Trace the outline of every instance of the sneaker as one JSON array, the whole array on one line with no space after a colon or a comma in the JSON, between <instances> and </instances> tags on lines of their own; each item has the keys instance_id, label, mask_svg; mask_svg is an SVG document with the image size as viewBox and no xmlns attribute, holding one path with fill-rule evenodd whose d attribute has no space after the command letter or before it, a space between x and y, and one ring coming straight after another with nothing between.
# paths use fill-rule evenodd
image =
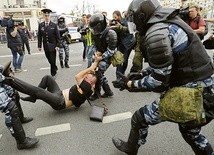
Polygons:
<instances>
[{"instance_id":1,"label":"sneaker","mask_svg":"<svg viewBox=\"0 0 214 155\"><path fill-rule=\"evenodd\" d=\"M19 73L23 71L22 69L18 68L17 67L14 71L16 72L14 73Z\"/></svg>"}]
</instances>

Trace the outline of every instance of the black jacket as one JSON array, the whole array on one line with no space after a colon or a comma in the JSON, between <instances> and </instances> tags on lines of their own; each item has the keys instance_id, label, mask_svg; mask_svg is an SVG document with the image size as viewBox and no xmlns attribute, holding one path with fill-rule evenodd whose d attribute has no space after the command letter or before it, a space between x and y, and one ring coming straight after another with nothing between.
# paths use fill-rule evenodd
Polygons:
<instances>
[{"instance_id":1,"label":"black jacket","mask_svg":"<svg viewBox=\"0 0 214 155\"><path fill-rule=\"evenodd\" d=\"M40 23L38 29L38 48L41 48L42 46L42 41L44 47L48 45L46 44L51 44L52 46L59 47L60 41L60 36L59 31L57 26L58 25L50 21L49 26L45 27L45 22Z\"/></svg>"}]
</instances>

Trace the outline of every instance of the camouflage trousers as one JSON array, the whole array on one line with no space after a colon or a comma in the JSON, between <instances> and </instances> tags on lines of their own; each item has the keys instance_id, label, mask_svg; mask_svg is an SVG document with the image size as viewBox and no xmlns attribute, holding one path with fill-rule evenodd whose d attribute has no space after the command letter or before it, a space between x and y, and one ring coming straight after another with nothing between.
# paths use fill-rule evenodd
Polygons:
<instances>
[{"instance_id":1,"label":"camouflage trousers","mask_svg":"<svg viewBox=\"0 0 214 155\"><path fill-rule=\"evenodd\" d=\"M59 60L62 61L64 60L64 62L68 62L69 60L69 45L64 41L62 41L62 45L61 46L63 47L60 47L59 52ZM65 54L65 58L64 56Z\"/></svg>"},{"instance_id":2,"label":"camouflage trousers","mask_svg":"<svg viewBox=\"0 0 214 155\"><path fill-rule=\"evenodd\" d=\"M210 153L205 153L207 155L213 155L214 153L210 144L204 135L201 134L201 126L199 127L191 127L183 125L178 124L179 128L179 130L181 133L184 139L192 148L196 155L199 155L204 154L204 152L208 152ZM155 125L162 122L161 118L160 120L159 109L159 103L160 99L158 99L156 100L150 104L143 107L138 110L145 119L145 122L141 122L141 127L139 130L139 139L138 144L141 145L145 144L146 143L146 139L148 132L149 125ZM213 119L208 119L207 124L212 120Z\"/></svg>"}]
</instances>

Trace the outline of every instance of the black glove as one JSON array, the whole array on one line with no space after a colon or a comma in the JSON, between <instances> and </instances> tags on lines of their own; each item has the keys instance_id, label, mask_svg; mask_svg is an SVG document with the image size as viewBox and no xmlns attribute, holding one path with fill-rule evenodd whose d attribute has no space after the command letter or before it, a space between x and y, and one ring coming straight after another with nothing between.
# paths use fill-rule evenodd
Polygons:
<instances>
[{"instance_id":1,"label":"black glove","mask_svg":"<svg viewBox=\"0 0 214 155\"><path fill-rule=\"evenodd\" d=\"M120 92L121 91L125 89L128 89L127 82L128 84L129 79L120 72L115 73L117 74L117 76L121 79L118 81L114 81L112 82L114 87L116 88L120 88Z\"/></svg>"},{"instance_id":2,"label":"black glove","mask_svg":"<svg viewBox=\"0 0 214 155\"><path fill-rule=\"evenodd\" d=\"M137 73L135 72L130 72L127 76L128 79L131 80L138 80L143 78L143 74L138 72Z\"/></svg>"}]
</instances>

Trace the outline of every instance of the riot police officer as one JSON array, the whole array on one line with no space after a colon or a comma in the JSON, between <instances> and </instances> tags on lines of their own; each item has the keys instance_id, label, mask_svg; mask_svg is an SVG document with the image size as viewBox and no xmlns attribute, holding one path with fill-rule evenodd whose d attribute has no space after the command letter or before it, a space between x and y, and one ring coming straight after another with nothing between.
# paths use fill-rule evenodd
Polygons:
<instances>
[{"instance_id":1,"label":"riot police officer","mask_svg":"<svg viewBox=\"0 0 214 155\"><path fill-rule=\"evenodd\" d=\"M179 10L162 8L157 0L133 0L128 9L128 17L130 22L133 22L140 34L145 36L143 44L145 51L144 55L147 59L150 67L152 67L152 71L150 75L147 75L141 79L130 81L121 74L120 87L122 89L140 89L143 91L150 91L163 92L169 88L176 87L190 87L190 88L199 86L203 87L203 94L207 94L213 99L209 99L204 95L203 97L204 103L204 108L206 112L206 123L204 125L208 124L214 117L213 86L213 81L211 77L213 73L213 65L210 58L207 53L197 35L190 27L177 16ZM113 142L117 149L130 155L136 155L140 146L146 143L146 137L147 139L149 125L155 125L162 122L159 112L159 104L160 98L148 105L141 108L134 113L131 120L131 128L128 140L127 142L117 138L113 138ZM189 144L196 155L213 155L214 153L212 147L204 135L201 134L201 129L202 125L194 126L184 125L178 124L181 133L185 141Z\"/></svg>"},{"instance_id":2,"label":"riot police officer","mask_svg":"<svg viewBox=\"0 0 214 155\"><path fill-rule=\"evenodd\" d=\"M65 24L65 18L63 17L59 17L58 20L58 25L60 36L60 43L59 56L60 64L61 68L64 68L64 66L67 68L69 68L68 62L69 60L69 45L66 41L64 36L69 33L68 29ZM63 62L63 60L63 53L65 53L65 57Z\"/></svg>"},{"instance_id":3,"label":"riot police officer","mask_svg":"<svg viewBox=\"0 0 214 155\"><path fill-rule=\"evenodd\" d=\"M56 75L58 69L56 65L56 51L59 50L60 37L58 29L57 24L53 23L50 19L50 13L53 12L49 9L44 9L40 11L42 11L44 15L45 21L39 24L38 31L38 47L39 51L41 51L42 43L43 41L43 46L45 53L45 55L48 60L51 66L50 65L51 71L51 75L54 76Z\"/></svg>"},{"instance_id":4,"label":"riot police officer","mask_svg":"<svg viewBox=\"0 0 214 155\"><path fill-rule=\"evenodd\" d=\"M24 115L19 101L20 99L18 92L8 85L4 84L5 76L2 74L6 73L6 71L10 65L8 63L7 67L2 65L0 65L0 111L3 113L5 113L5 123L11 134L15 139L17 143L17 148L20 149L26 149L34 147L40 141L36 138L32 138L26 137L26 135L21 123L27 123L33 120L33 118L28 117L24 117Z\"/></svg>"},{"instance_id":5,"label":"riot police officer","mask_svg":"<svg viewBox=\"0 0 214 155\"><path fill-rule=\"evenodd\" d=\"M114 53L116 52L117 48L117 35L115 31L107 27L106 17L103 15L98 13L91 16L89 23L89 27L91 31L93 40L94 40L95 45L96 49L96 53L101 56L98 67L98 72L100 76L99 78L98 76L98 81L95 86L95 93L90 98L90 100L94 100L98 98L100 95L101 87L103 88L104 92L104 94L100 97L108 97L113 96L113 92L111 90L106 77L104 75L105 72L111 64L111 62L110 60Z\"/></svg>"}]
</instances>

